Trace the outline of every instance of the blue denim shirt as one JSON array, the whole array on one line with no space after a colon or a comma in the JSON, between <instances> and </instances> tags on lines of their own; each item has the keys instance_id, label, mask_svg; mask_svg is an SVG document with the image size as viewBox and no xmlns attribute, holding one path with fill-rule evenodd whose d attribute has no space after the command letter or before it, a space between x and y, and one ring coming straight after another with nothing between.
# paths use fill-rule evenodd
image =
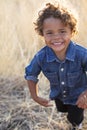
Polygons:
<instances>
[{"instance_id":1,"label":"blue denim shirt","mask_svg":"<svg viewBox=\"0 0 87 130\"><path fill-rule=\"evenodd\" d=\"M50 97L52 100L56 98L58 98L63 101L64 104L71 104L75 105L76 102L78 97L81 93L87 89L87 78L86 74L87 68L87 49L81 46L76 44L71 41L69 45L66 53L66 57L64 61L60 61L56 56L52 49L47 46L46 46L39 51L34 57L30 64L25 68L25 79L28 80L32 80L35 82L39 81L38 80L38 75L40 74L41 70L45 76L46 76L50 83Z\"/></svg>"}]
</instances>

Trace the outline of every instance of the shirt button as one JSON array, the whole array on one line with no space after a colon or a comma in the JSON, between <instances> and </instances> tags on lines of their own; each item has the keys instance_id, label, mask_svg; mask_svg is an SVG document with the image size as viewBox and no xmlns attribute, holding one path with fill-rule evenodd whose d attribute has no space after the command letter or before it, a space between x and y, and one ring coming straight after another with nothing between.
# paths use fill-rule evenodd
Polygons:
<instances>
[{"instance_id":1,"label":"shirt button","mask_svg":"<svg viewBox=\"0 0 87 130\"><path fill-rule=\"evenodd\" d=\"M62 81L61 84L64 85L66 83Z\"/></svg>"},{"instance_id":2,"label":"shirt button","mask_svg":"<svg viewBox=\"0 0 87 130\"><path fill-rule=\"evenodd\" d=\"M61 68L62 73L64 70L64 68Z\"/></svg>"},{"instance_id":3,"label":"shirt button","mask_svg":"<svg viewBox=\"0 0 87 130\"><path fill-rule=\"evenodd\" d=\"M63 91L64 95L66 92L67 91Z\"/></svg>"},{"instance_id":4,"label":"shirt button","mask_svg":"<svg viewBox=\"0 0 87 130\"><path fill-rule=\"evenodd\" d=\"M66 95L63 95L63 97L66 97Z\"/></svg>"}]
</instances>

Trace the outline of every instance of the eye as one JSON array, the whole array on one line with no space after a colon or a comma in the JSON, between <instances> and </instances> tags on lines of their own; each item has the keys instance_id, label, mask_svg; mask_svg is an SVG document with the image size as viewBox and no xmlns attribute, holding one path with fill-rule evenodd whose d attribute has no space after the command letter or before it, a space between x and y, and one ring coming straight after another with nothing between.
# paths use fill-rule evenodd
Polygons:
<instances>
[{"instance_id":1,"label":"eye","mask_svg":"<svg viewBox=\"0 0 87 130\"><path fill-rule=\"evenodd\" d=\"M60 34L61 33L66 33L66 31L65 30L61 30Z\"/></svg>"},{"instance_id":2,"label":"eye","mask_svg":"<svg viewBox=\"0 0 87 130\"><path fill-rule=\"evenodd\" d=\"M50 34L54 34L52 32L49 32L45 33L49 35Z\"/></svg>"}]
</instances>

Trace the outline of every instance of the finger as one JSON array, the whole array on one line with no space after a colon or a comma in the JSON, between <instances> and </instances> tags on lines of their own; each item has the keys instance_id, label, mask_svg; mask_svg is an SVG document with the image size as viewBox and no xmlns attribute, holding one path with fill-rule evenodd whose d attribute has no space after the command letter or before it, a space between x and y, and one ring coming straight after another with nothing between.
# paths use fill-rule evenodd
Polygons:
<instances>
[{"instance_id":1,"label":"finger","mask_svg":"<svg viewBox=\"0 0 87 130\"><path fill-rule=\"evenodd\" d=\"M54 105L50 102L46 103L44 103L42 104L46 107L52 107Z\"/></svg>"},{"instance_id":2,"label":"finger","mask_svg":"<svg viewBox=\"0 0 87 130\"><path fill-rule=\"evenodd\" d=\"M83 99L79 98L76 103L76 105L77 105L81 104L82 100Z\"/></svg>"},{"instance_id":3,"label":"finger","mask_svg":"<svg viewBox=\"0 0 87 130\"><path fill-rule=\"evenodd\" d=\"M82 94L80 94L79 98L83 97L86 98L87 98L87 91L83 91L85 92L82 92Z\"/></svg>"},{"instance_id":4,"label":"finger","mask_svg":"<svg viewBox=\"0 0 87 130\"><path fill-rule=\"evenodd\" d=\"M49 106L49 107L54 105L50 102L49 101L47 105Z\"/></svg>"},{"instance_id":5,"label":"finger","mask_svg":"<svg viewBox=\"0 0 87 130\"><path fill-rule=\"evenodd\" d=\"M81 94L77 101L77 105L79 102L85 103L86 99L87 101L87 97L84 93L82 96Z\"/></svg>"},{"instance_id":6,"label":"finger","mask_svg":"<svg viewBox=\"0 0 87 130\"><path fill-rule=\"evenodd\" d=\"M79 108L86 109L87 107L87 106L83 105L78 105Z\"/></svg>"}]
</instances>

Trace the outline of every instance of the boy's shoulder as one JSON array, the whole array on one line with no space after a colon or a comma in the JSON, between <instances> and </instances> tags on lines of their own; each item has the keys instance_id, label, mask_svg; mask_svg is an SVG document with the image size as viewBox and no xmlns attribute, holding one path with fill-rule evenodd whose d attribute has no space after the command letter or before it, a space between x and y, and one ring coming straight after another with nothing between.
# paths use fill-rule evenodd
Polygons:
<instances>
[{"instance_id":1,"label":"boy's shoulder","mask_svg":"<svg viewBox=\"0 0 87 130\"><path fill-rule=\"evenodd\" d=\"M79 44L72 41L71 40L70 48L72 49L69 50L70 54L79 59L81 58L81 59L87 55L87 48L86 48L83 46ZM72 56L71 55L71 57L72 57Z\"/></svg>"},{"instance_id":2,"label":"boy's shoulder","mask_svg":"<svg viewBox=\"0 0 87 130\"><path fill-rule=\"evenodd\" d=\"M84 58L87 54L87 48L77 43L75 45L75 52L76 56L80 59L81 57L83 60L83 56Z\"/></svg>"},{"instance_id":3,"label":"boy's shoulder","mask_svg":"<svg viewBox=\"0 0 87 130\"><path fill-rule=\"evenodd\" d=\"M77 47L75 47L77 51L84 52L86 52L87 50L87 48L77 43L75 43L75 46Z\"/></svg>"},{"instance_id":4,"label":"boy's shoulder","mask_svg":"<svg viewBox=\"0 0 87 130\"><path fill-rule=\"evenodd\" d=\"M36 56L41 56L44 55L42 56L46 55L47 51L49 48L48 46L45 46L39 50L36 54Z\"/></svg>"},{"instance_id":5,"label":"boy's shoulder","mask_svg":"<svg viewBox=\"0 0 87 130\"><path fill-rule=\"evenodd\" d=\"M76 42L72 41L70 43L71 52L72 51L74 50L75 53L87 53L87 48L80 44Z\"/></svg>"}]
</instances>

